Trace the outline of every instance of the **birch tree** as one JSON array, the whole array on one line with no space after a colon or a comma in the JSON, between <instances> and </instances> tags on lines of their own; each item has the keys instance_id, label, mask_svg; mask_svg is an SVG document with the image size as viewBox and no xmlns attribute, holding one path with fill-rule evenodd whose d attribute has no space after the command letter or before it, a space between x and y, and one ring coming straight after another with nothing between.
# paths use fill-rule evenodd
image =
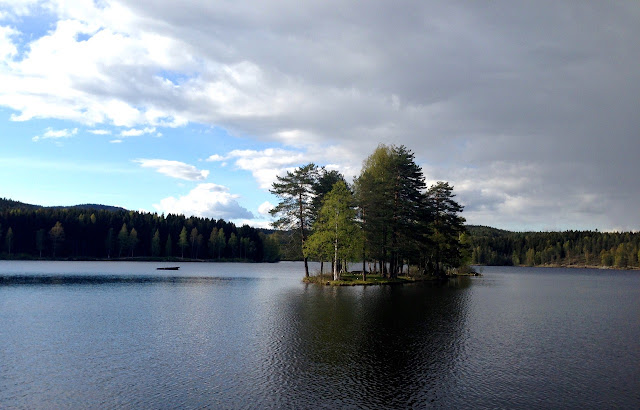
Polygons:
<instances>
[{"instance_id":1,"label":"birch tree","mask_svg":"<svg viewBox=\"0 0 640 410\"><path fill-rule=\"evenodd\" d=\"M341 271L338 269L339 261L350 261L358 258L361 247L361 231L356 222L356 213L354 206L353 196L344 182L340 180L326 196L317 218L313 226L313 233L304 249L306 254L318 253L325 254L332 250L333 266L333 280L339 280Z\"/></svg>"}]
</instances>

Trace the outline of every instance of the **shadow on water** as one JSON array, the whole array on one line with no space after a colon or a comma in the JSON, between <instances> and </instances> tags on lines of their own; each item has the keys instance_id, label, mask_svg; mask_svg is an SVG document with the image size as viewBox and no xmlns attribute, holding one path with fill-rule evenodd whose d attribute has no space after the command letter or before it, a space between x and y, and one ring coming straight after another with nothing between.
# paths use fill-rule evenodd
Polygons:
<instances>
[{"instance_id":1,"label":"shadow on water","mask_svg":"<svg viewBox=\"0 0 640 410\"><path fill-rule=\"evenodd\" d=\"M334 407L354 406L383 407L417 407L438 404L440 390L451 380L460 351L460 339L464 337L465 293L463 289L471 284L467 277L442 285L423 283L400 286L356 287L327 287L309 286L300 294L286 296L282 304L285 317L278 321L280 327L274 330L273 336L265 347L262 374L268 374L269 406Z\"/></svg>"}]
</instances>

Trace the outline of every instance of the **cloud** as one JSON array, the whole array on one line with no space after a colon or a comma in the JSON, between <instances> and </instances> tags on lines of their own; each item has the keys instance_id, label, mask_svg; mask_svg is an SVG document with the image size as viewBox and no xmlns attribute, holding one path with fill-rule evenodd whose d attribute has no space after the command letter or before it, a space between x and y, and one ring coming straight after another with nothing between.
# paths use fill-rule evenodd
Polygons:
<instances>
[{"instance_id":1,"label":"cloud","mask_svg":"<svg viewBox=\"0 0 640 410\"><path fill-rule=\"evenodd\" d=\"M111 133L111 131L102 129L94 129L92 130L88 130L88 132L93 134L96 135L110 135Z\"/></svg>"},{"instance_id":2,"label":"cloud","mask_svg":"<svg viewBox=\"0 0 640 410\"><path fill-rule=\"evenodd\" d=\"M136 159L134 161L144 168L152 168L162 174L175 178L192 181L198 181L206 179L209 174L209 170L199 170L193 166L182 162L159 159Z\"/></svg>"},{"instance_id":3,"label":"cloud","mask_svg":"<svg viewBox=\"0 0 640 410\"><path fill-rule=\"evenodd\" d=\"M356 153L347 146L313 144L303 149L296 150L292 149L272 148L261 150L234 150L223 156L218 154L211 155L207 160L208 161L233 161L234 165L239 169L251 172L261 189L269 190L277 179L277 176L284 176L287 171L293 171L296 167L313 162L317 164L324 164L328 170L337 170L344 174L348 180L359 173L360 167L363 157L357 157ZM227 162L222 162L223 166Z\"/></svg>"},{"instance_id":4,"label":"cloud","mask_svg":"<svg viewBox=\"0 0 640 410\"><path fill-rule=\"evenodd\" d=\"M243 207L237 201L238 195L230 194L228 188L223 186L211 183L204 183L198 185L186 195L177 198L173 197L169 197L161 200L159 204L153 204L155 209L166 214L183 214L189 216L195 216L229 220L238 219L254 219L253 214Z\"/></svg>"},{"instance_id":5,"label":"cloud","mask_svg":"<svg viewBox=\"0 0 640 410\"><path fill-rule=\"evenodd\" d=\"M121 131L120 136L124 137L139 136L146 134L154 133L156 131L155 127L147 127L143 129L133 129L125 130Z\"/></svg>"},{"instance_id":6,"label":"cloud","mask_svg":"<svg viewBox=\"0 0 640 410\"><path fill-rule=\"evenodd\" d=\"M286 173L287 168L291 170L300 164L308 162L310 159L301 152L281 149L271 149L259 150L234 150L228 153L226 159L234 159L236 167L243 170L250 171L258 183L261 189L268 190L276 179L277 175Z\"/></svg>"},{"instance_id":7,"label":"cloud","mask_svg":"<svg viewBox=\"0 0 640 410\"><path fill-rule=\"evenodd\" d=\"M269 216L270 214L269 212L274 208L274 207L275 206L268 201L264 201L258 208L258 213L261 215L265 216Z\"/></svg>"},{"instance_id":8,"label":"cloud","mask_svg":"<svg viewBox=\"0 0 640 410\"><path fill-rule=\"evenodd\" d=\"M234 134L283 148L282 156L260 151L238 151L231 159L238 168L250 171L265 190L280 172L310 161L334 165L351 177L357 173L361 162L379 142L404 144L415 151L418 161L446 180L461 178L458 185L479 186L496 179L518 180L532 176L522 169L536 169L536 178L516 192L498 184L483 190L461 190L460 199L479 201L468 208L487 211L469 216L470 222L504 226L507 213L510 226L538 226L543 219L557 226L640 227L638 173L640 118L635 109L640 91L640 14L637 2L524 3L516 2L412 2L399 5L373 0L365 8L357 2L341 2L339 11L331 1L309 1L302 7L264 1L210 4L192 0L181 2L83 2L81 7L65 1L13 2L2 11L11 16L47 11L58 19L49 32L32 40L19 23L0 33L0 106L12 109L15 122L39 118L65 119L92 126L107 125L131 128L128 132L193 123L214 125ZM584 198L593 198L605 208L583 207ZM18 47L16 38L27 39Z\"/></svg>"},{"instance_id":9,"label":"cloud","mask_svg":"<svg viewBox=\"0 0 640 410\"><path fill-rule=\"evenodd\" d=\"M17 48L13 42L11 38L12 37L18 34L18 32L10 27L0 26L0 61L8 60L13 58L17 53Z\"/></svg>"},{"instance_id":10,"label":"cloud","mask_svg":"<svg viewBox=\"0 0 640 410\"><path fill-rule=\"evenodd\" d=\"M221 156L217 154L212 154L214 155L210 155L206 160L206 161L213 162L218 162L225 161L226 159L226 157Z\"/></svg>"},{"instance_id":11,"label":"cloud","mask_svg":"<svg viewBox=\"0 0 640 410\"><path fill-rule=\"evenodd\" d=\"M55 139L53 140L64 138L69 138L77 134L78 130L77 128L70 130L69 129L55 130L48 128L46 132L41 136L33 136L32 141L36 142L43 139Z\"/></svg>"}]
</instances>

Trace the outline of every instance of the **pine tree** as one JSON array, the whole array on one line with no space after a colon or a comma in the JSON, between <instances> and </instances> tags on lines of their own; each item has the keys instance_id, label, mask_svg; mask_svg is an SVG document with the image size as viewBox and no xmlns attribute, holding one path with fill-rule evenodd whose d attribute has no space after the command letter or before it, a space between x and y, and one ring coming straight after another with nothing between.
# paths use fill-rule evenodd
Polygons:
<instances>
[{"instance_id":1,"label":"pine tree","mask_svg":"<svg viewBox=\"0 0 640 410\"><path fill-rule=\"evenodd\" d=\"M317 166L313 163L298 168L292 172L287 172L284 177L278 176L277 181L273 183L272 188L270 192L280 198L280 203L269 213L278 218L273 224L274 228L286 230L295 230L299 236L300 249L303 249L313 220L313 206L314 192L313 187L317 180ZM308 261L308 257L304 257L305 275L309 277Z\"/></svg>"},{"instance_id":2,"label":"pine tree","mask_svg":"<svg viewBox=\"0 0 640 410\"><path fill-rule=\"evenodd\" d=\"M464 225L465 219L458 215L464 209L454 200L453 187L446 182L440 181L430 187L427 192L427 197L431 207L433 219L431 224L432 230L431 236L432 250L430 259L435 269L435 273L443 275L445 266L450 266L454 267L459 265L461 256L461 245L459 241L460 234L464 232Z\"/></svg>"}]
</instances>

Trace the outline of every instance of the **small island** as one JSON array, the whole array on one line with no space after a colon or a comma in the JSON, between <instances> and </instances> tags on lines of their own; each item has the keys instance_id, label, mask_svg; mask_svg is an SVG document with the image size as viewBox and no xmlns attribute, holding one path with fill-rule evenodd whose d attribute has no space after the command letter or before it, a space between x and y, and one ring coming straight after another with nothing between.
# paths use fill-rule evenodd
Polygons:
<instances>
[{"instance_id":1,"label":"small island","mask_svg":"<svg viewBox=\"0 0 640 410\"><path fill-rule=\"evenodd\" d=\"M364 162L360 173L350 185L339 172L320 168L311 163L277 178L270 191L281 200L270 213L275 217L274 228L290 233L290 243L301 250L304 262L306 282L325 283L323 276L324 261L330 261L332 274L329 284L342 285L397 284L419 280L443 280L457 271L460 267L468 265L470 253L464 226L465 219L459 215L464 208L454 200L453 186L441 181L427 187L421 167L416 164L413 152L404 146L380 144ZM320 275L315 280L309 273L308 260L315 260L321 263ZM348 273L346 269L350 262L362 262L360 274Z\"/></svg>"}]
</instances>

